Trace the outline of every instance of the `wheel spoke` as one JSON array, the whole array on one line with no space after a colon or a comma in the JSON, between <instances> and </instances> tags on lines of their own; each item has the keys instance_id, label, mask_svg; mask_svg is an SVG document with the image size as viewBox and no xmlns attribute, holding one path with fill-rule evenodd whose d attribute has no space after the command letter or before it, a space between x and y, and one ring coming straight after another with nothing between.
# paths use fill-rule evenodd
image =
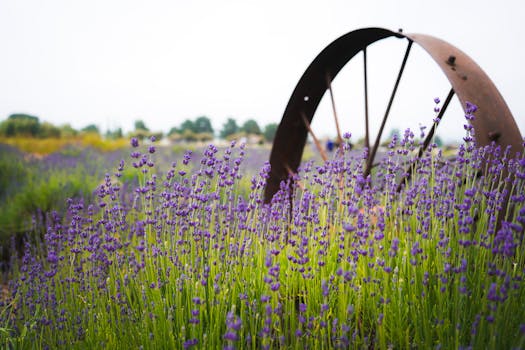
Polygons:
<instances>
[{"instance_id":1,"label":"wheel spoke","mask_svg":"<svg viewBox=\"0 0 525 350\"><path fill-rule=\"evenodd\" d=\"M368 156L367 165L364 174L365 178L370 174L371 168L372 163L375 157L376 152L379 145L383 130L391 108L396 92L407 61L413 41L409 39L409 43L406 50L395 84L386 110L378 133L376 137L374 145L371 151Z\"/></svg>"},{"instance_id":2,"label":"wheel spoke","mask_svg":"<svg viewBox=\"0 0 525 350\"><path fill-rule=\"evenodd\" d=\"M327 75L327 84L330 95L332 107L337 133L337 142L340 148L342 145L342 138L339 124L335 101L331 84L331 77Z\"/></svg>"},{"instance_id":3,"label":"wheel spoke","mask_svg":"<svg viewBox=\"0 0 525 350\"><path fill-rule=\"evenodd\" d=\"M302 118L308 131L312 137L313 140L324 162L328 160L326 153L320 143L318 139L311 128L310 124L304 113L301 113Z\"/></svg>"},{"instance_id":4,"label":"wheel spoke","mask_svg":"<svg viewBox=\"0 0 525 350\"><path fill-rule=\"evenodd\" d=\"M363 50L364 68L364 92L365 114L365 147L370 150L369 131L369 120L368 99L368 89L367 68L367 57L366 46Z\"/></svg>"},{"instance_id":5,"label":"wheel spoke","mask_svg":"<svg viewBox=\"0 0 525 350\"><path fill-rule=\"evenodd\" d=\"M436 129L444 115L445 112L453 97L455 93L454 89L451 88L432 126L423 143L419 149L416 157L413 164L417 163L422 156L424 152L428 147L434 135ZM397 191L399 192L406 181L410 180L412 172L412 166L410 166L405 173L405 175L398 184Z\"/></svg>"}]
</instances>

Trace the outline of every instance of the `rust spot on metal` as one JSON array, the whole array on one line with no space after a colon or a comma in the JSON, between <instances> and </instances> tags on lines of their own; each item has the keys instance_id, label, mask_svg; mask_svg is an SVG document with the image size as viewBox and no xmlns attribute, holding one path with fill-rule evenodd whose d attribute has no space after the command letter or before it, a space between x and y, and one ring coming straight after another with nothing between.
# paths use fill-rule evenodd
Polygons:
<instances>
[{"instance_id":1,"label":"rust spot on metal","mask_svg":"<svg viewBox=\"0 0 525 350\"><path fill-rule=\"evenodd\" d=\"M511 147L511 153L523 152L522 137L515 121L505 101L491 80L471 58L454 46L438 38L422 34L404 34L401 30L396 32L381 28L364 28L347 33L334 41L321 51L308 67L294 89L277 130L270 157L271 171L265 190L265 202L270 202L274 194L279 190L280 182L287 179L291 171L295 174L300 163L308 132L307 125L311 124L315 112L327 88L326 75L328 71L330 79L334 79L342 68L356 55L364 50L371 44L389 37L411 40L424 49L442 70L452 86L464 110L467 102L477 105L476 117L472 122L475 132L476 141L479 146L485 146L495 141L498 145ZM490 134L496 130L505 129L505 134ZM459 125L464 122L461 118Z\"/></svg>"},{"instance_id":2,"label":"rust spot on metal","mask_svg":"<svg viewBox=\"0 0 525 350\"><path fill-rule=\"evenodd\" d=\"M489 140L493 141L497 141L500 138L501 134L499 131L489 131L488 136Z\"/></svg>"}]
</instances>

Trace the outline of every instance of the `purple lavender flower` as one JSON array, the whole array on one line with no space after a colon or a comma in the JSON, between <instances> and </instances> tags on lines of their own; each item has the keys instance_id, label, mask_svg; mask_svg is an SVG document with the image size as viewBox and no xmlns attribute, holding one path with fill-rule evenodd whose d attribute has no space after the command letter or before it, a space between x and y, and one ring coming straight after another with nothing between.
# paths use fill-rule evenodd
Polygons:
<instances>
[{"instance_id":1,"label":"purple lavender flower","mask_svg":"<svg viewBox=\"0 0 525 350\"><path fill-rule=\"evenodd\" d=\"M305 313L307 309L307 305L303 303L300 303L299 306L299 312L304 313Z\"/></svg>"},{"instance_id":2,"label":"purple lavender flower","mask_svg":"<svg viewBox=\"0 0 525 350\"><path fill-rule=\"evenodd\" d=\"M384 316L384 314L382 313L380 313L377 320L378 325L382 325L383 320Z\"/></svg>"},{"instance_id":3,"label":"purple lavender flower","mask_svg":"<svg viewBox=\"0 0 525 350\"><path fill-rule=\"evenodd\" d=\"M183 344L183 348L185 349L189 349L197 345L198 345L199 342L197 338L191 338L193 339L186 340Z\"/></svg>"}]
</instances>

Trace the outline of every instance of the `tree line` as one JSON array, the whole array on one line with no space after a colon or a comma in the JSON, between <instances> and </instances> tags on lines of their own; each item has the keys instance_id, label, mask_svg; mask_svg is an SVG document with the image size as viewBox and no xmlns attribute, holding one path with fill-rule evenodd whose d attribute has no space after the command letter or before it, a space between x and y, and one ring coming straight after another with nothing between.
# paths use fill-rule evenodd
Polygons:
<instances>
[{"instance_id":1,"label":"tree line","mask_svg":"<svg viewBox=\"0 0 525 350\"><path fill-rule=\"evenodd\" d=\"M142 139L147 137L154 136L158 139L166 136L173 141L210 141L217 137L228 140L245 137L253 137L262 142L272 142L278 125L274 123L270 123L261 128L255 119L248 119L239 125L236 119L228 118L219 131L215 132L210 119L206 116L200 116L194 119L187 119L177 126L171 128L165 136L163 132L152 132L141 119L134 122L134 130L127 134L128 137L137 137ZM47 122L41 122L38 117L26 114L13 114L0 123L0 137L16 137L53 138L62 138L73 137L83 133L94 133L110 139L116 139L125 137L121 127L102 133L97 125L91 124L79 130L74 129L68 124L57 126Z\"/></svg>"}]
</instances>

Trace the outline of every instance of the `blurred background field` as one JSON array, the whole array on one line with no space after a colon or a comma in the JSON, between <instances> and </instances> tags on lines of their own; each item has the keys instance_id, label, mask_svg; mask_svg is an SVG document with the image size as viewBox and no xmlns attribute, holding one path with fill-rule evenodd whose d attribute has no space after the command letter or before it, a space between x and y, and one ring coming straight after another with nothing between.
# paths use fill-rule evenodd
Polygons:
<instances>
[{"instance_id":1,"label":"blurred background field","mask_svg":"<svg viewBox=\"0 0 525 350\"><path fill-rule=\"evenodd\" d=\"M67 211L67 199L81 199L87 204L92 203L97 186L103 181L105 174L114 172L120 160L129 159L131 147L127 138L107 139L95 133L86 133L80 135L63 138L45 138L23 137L0 138L0 252L2 264L6 263L14 247L19 248L23 238L33 239L44 234L51 213L56 212L59 216ZM180 162L185 152L189 151L193 153L192 167L198 167L200 158L207 142L183 142L183 143L156 145L158 160L155 165L160 174L165 173L173 162ZM243 165L243 172L250 174L257 172L269 157L270 144L254 144L250 146L250 156ZM120 179L125 185L136 185L137 175L128 171ZM314 152L308 151L306 156L312 156ZM224 148L226 143L222 142Z\"/></svg>"}]
</instances>

